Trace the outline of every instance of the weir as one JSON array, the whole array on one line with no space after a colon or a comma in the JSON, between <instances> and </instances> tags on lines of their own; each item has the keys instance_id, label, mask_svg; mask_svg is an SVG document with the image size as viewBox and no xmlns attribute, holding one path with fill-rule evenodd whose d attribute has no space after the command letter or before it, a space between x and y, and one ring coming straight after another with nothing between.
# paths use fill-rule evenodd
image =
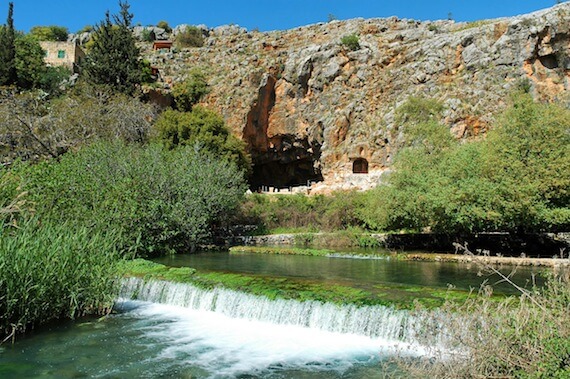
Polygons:
<instances>
[{"instance_id":1,"label":"weir","mask_svg":"<svg viewBox=\"0 0 570 379\"><path fill-rule=\"evenodd\" d=\"M361 335L396 342L417 343L417 332L421 323L418 317L412 317L408 311L379 306L340 305L315 301L302 301L279 299L273 300L263 297L220 288L205 290L189 284L175 283L164 281L147 281L137 278L124 279L120 295L122 299L143 301L178 306L200 311L207 311L222 314L228 317L266 322L282 325L293 325L337 333Z\"/></svg>"}]
</instances>

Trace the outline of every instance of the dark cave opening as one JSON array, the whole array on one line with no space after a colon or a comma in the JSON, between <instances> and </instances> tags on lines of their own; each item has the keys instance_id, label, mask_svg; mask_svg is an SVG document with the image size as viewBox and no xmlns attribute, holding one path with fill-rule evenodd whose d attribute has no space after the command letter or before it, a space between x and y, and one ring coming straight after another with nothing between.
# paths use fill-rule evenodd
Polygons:
<instances>
[{"instance_id":1,"label":"dark cave opening","mask_svg":"<svg viewBox=\"0 0 570 379\"><path fill-rule=\"evenodd\" d=\"M557 59L556 55L552 54L548 54L550 55L540 56L539 59L540 61L543 66L549 69L555 69L559 67L558 59Z\"/></svg>"},{"instance_id":2,"label":"dark cave opening","mask_svg":"<svg viewBox=\"0 0 570 379\"><path fill-rule=\"evenodd\" d=\"M307 158L284 163L277 161L271 161L264 163L254 164L253 171L250 181L250 187L254 192L264 187L272 187L281 189L285 188L301 186L307 186L311 182L322 181L323 179L320 170L316 169L313 159Z\"/></svg>"}]
</instances>

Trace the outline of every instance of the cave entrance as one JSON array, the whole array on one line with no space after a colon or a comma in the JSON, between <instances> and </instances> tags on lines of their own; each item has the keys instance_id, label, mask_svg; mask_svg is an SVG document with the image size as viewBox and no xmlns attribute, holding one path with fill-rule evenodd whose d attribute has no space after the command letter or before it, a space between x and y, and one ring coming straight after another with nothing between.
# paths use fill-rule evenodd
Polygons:
<instances>
[{"instance_id":1,"label":"cave entrance","mask_svg":"<svg viewBox=\"0 0 570 379\"><path fill-rule=\"evenodd\" d=\"M363 158L359 158L354 160L353 165L353 173L356 174L368 174L368 161Z\"/></svg>"},{"instance_id":2,"label":"cave entrance","mask_svg":"<svg viewBox=\"0 0 570 379\"><path fill-rule=\"evenodd\" d=\"M254 164L252 176L250 180L251 189L256 191L264 187L271 187L281 189L287 189L291 187L308 186L311 182L322 181L323 178L319 170L315 168L315 162L311 159L302 159L289 162L275 161L270 161L263 163Z\"/></svg>"}]
</instances>

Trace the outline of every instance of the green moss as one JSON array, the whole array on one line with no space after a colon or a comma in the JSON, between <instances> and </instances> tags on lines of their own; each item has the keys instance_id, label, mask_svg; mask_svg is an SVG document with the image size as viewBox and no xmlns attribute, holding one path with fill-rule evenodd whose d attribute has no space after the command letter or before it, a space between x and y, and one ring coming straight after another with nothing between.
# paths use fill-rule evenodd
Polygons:
<instances>
[{"instance_id":1,"label":"green moss","mask_svg":"<svg viewBox=\"0 0 570 379\"><path fill-rule=\"evenodd\" d=\"M266 254L289 255L321 256L327 256L336 253L335 251L326 249L297 248L295 247L275 247L253 246L237 246L230 248L230 253L233 254L245 253Z\"/></svg>"},{"instance_id":2,"label":"green moss","mask_svg":"<svg viewBox=\"0 0 570 379\"><path fill-rule=\"evenodd\" d=\"M182 283L188 283L204 289L211 289L219 286L229 289L266 297L270 299L291 299L301 301L318 301L338 304L377 305L392 306L399 309L413 309L419 306L426 308L433 308L441 306L447 301L460 303L476 295L466 291L426 287L414 287L398 285L379 285L366 290L340 284L334 284L296 278L291 278L257 275L248 275L231 273L198 271L190 268L180 268L170 267L140 259L123 263L123 275L140 277L149 280L164 280Z\"/></svg>"}]
</instances>

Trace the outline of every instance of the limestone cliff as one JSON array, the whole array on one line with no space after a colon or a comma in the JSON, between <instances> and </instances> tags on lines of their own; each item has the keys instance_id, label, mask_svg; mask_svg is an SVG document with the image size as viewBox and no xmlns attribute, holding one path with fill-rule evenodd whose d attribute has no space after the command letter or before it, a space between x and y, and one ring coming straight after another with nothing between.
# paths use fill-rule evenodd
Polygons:
<instances>
[{"instance_id":1,"label":"limestone cliff","mask_svg":"<svg viewBox=\"0 0 570 379\"><path fill-rule=\"evenodd\" d=\"M236 26L228 26L211 29L203 28L206 39L205 47L166 52L147 52L151 62L161 70L166 87L183 79L190 67L203 67L212 90L203 102L222 114L230 128L248 144L254 163L253 185L285 186L302 184L310 180L323 180L327 186L366 186L390 165L402 139L401 131L394 120L394 110L410 96L426 96L441 100L446 106L444 122L459 139L474 138L487 130L496 114L504 108L505 100L512 88L526 78L536 99L567 102L570 83L570 3L565 3L543 11L517 17L468 23L456 23L452 21L421 22L393 17L385 19L358 19L317 24L286 31L250 32ZM341 43L341 37L351 34L359 35L360 49L352 51ZM359 165L368 163L369 176L352 174L354 162Z\"/></svg>"}]
</instances>

